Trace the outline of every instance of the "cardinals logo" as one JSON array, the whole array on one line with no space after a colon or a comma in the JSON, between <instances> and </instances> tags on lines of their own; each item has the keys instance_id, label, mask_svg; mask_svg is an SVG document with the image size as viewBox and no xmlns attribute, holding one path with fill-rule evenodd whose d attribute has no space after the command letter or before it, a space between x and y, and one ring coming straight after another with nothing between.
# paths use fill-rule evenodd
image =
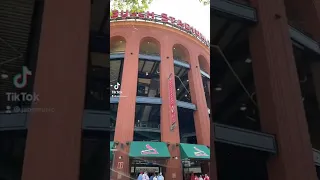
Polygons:
<instances>
[{"instance_id":1,"label":"cardinals logo","mask_svg":"<svg viewBox=\"0 0 320 180\"><path fill-rule=\"evenodd\" d=\"M141 151L142 156L143 155L154 154L159 154L157 150L149 145L148 143L146 146L146 149L148 150L145 150Z\"/></svg>"},{"instance_id":2,"label":"cardinals logo","mask_svg":"<svg viewBox=\"0 0 320 180\"><path fill-rule=\"evenodd\" d=\"M200 157L209 156L209 155L205 153L205 152L201 150L196 147L194 147L195 151L195 153L194 151L195 156Z\"/></svg>"}]
</instances>

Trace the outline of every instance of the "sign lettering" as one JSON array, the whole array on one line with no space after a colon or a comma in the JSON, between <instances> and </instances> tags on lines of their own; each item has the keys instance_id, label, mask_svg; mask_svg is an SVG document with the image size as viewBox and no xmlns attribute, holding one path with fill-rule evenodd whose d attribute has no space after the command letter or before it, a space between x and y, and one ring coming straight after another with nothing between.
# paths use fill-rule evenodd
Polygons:
<instances>
[{"instance_id":1,"label":"sign lettering","mask_svg":"<svg viewBox=\"0 0 320 180\"><path fill-rule=\"evenodd\" d=\"M170 115L171 125L170 129L171 131L174 130L176 123L176 117L175 106L173 92L174 94L173 87L173 80L172 75L171 73L168 79L169 83L168 85L169 87L169 99Z\"/></svg>"},{"instance_id":2,"label":"sign lettering","mask_svg":"<svg viewBox=\"0 0 320 180\"><path fill-rule=\"evenodd\" d=\"M160 22L164 24L168 24L185 32L195 37L196 38L208 47L210 47L210 41L205 38L197 29L191 26L187 23L183 22L180 20L173 17L169 16L165 13L163 13L160 15L158 15L153 12L148 12L150 11L144 12L138 12L140 13L135 12L123 11L114 10L112 11L112 15L110 18L111 21L116 20L118 20L139 19L147 21Z\"/></svg>"}]
</instances>

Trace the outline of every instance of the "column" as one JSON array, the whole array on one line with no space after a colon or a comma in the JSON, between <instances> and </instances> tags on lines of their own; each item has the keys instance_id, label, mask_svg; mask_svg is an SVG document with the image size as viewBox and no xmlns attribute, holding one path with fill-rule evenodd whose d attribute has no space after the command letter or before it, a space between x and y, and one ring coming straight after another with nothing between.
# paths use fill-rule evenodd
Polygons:
<instances>
[{"instance_id":1,"label":"column","mask_svg":"<svg viewBox=\"0 0 320 180\"><path fill-rule=\"evenodd\" d=\"M173 54L172 50L173 44L166 36L161 42L161 53L160 76L160 95L162 99L161 114L161 141L169 143L168 148L172 157L168 160L166 166L165 179L179 180L183 178L182 173L182 167L181 162L179 145L176 143L180 143L179 124L178 119L178 115L176 103L175 78L174 69ZM174 117L176 121L175 128L171 131L172 120L171 113L169 93L169 79L170 74L172 74L171 78L172 82L173 98L175 106L174 106L173 110L175 113ZM173 158L178 156L178 159Z\"/></svg>"},{"instance_id":2,"label":"column","mask_svg":"<svg viewBox=\"0 0 320 180\"><path fill-rule=\"evenodd\" d=\"M112 172L113 179L130 179L130 163L128 154L130 149L128 142L133 141L134 131L134 127L136 100L138 73L138 64L139 50L140 38L134 33L137 33L133 31L126 40L126 49L123 67L122 78L121 90L122 94L119 100L117 116L115 131L114 141L119 143L116 147L118 151L115 153L113 161L114 169L117 172Z\"/></svg>"},{"instance_id":3,"label":"column","mask_svg":"<svg viewBox=\"0 0 320 180\"><path fill-rule=\"evenodd\" d=\"M317 180L316 173L312 155L312 150L308 132L308 128L301 97L299 82L293 54L292 43L289 36L287 19L285 13L285 9L283 1L275 0L269 0L267 1L255 1L252 5L256 8L259 15L258 24L251 29L249 36L251 53L253 60L253 69L259 107L260 113L260 120L262 131L267 133L274 134L276 138L278 147L278 154L269 158L267 164L269 180Z\"/></svg>"},{"instance_id":4,"label":"column","mask_svg":"<svg viewBox=\"0 0 320 180\"><path fill-rule=\"evenodd\" d=\"M210 138L209 134L210 130L210 122L206 100L200 69L199 61L198 58L198 54L191 52L190 55L191 55L189 76L189 82L191 97L192 103L196 105L197 110L194 113L195 128L197 139L198 144L202 144L208 146L210 146Z\"/></svg>"},{"instance_id":5,"label":"column","mask_svg":"<svg viewBox=\"0 0 320 180\"><path fill-rule=\"evenodd\" d=\"M46 0L44 8L41 34L39 44L38 59L35 77L34 92L39 94L39 101L33 104L32 108L51 109L50 112L33 112L29 114L28 134L26 144L24 162L23 167L22 180L32 180L36 179L55 180L59 179L64 180L79 180L81 141L82 116L84 109L84 104L86 80L90 19L90 0Z\"/></svg>"},{"instance_id":6,"label":"column","mask_svg":"<svg viewBox=\"0 0 320 180\"><path fill-rule=\"evenodd\" d=\"M201 74L200 69L198 54L194 52L190 52L190 70L188 75L189 77L189 83L192 103L195 104L197 109L194 113L194 119L196 135L198 144L202 144L208 146L212 149L211 152L211 158L214 158L214 144L210 144L210 133L214 133L210 131L210 124L211 124L208 112L208 108L204 91L203 83ZM215 163L211 165L210 169L210 163L203 163L202 168L203 172L209 174L212 179L216 179L217 177L216 171L216 167ZM211 162L215 162L215 160L211 160Z\"/></svg>"}]
</instances>

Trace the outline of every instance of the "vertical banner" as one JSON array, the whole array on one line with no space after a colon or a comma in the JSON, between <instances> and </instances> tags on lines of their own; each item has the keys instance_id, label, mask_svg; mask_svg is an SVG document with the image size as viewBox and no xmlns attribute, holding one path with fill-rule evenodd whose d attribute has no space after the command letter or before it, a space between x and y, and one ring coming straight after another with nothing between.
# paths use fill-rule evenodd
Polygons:
<instances>
[{"instance_id":1,"label":"vertical banner","mask_svg":"<svg viewBox=\"0 0 320 180\"><path fill-rule=\"evenodd\" d=\"M172 72L169 76L168 80L169 96L169 103L170 119L170 130L173 131L176 125L176 119L175 104L175 100L173 95L174 91L173 84L173 77L174 79Z\"/></svg>"}]
</instances>

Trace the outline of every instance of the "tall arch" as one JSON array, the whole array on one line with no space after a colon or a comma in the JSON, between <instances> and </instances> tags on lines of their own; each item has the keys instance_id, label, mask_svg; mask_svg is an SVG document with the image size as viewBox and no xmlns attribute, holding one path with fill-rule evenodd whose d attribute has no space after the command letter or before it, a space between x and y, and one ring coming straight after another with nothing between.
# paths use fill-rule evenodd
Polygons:
<instances>
[{"instance_id":1,"label":"tall arch","mask_svg":"<svg viewBox=\"0 0 320 180\"><path fill-rule=\"evenodd\" d=\"M208 74L210 74L210 65L206 59L203 55L199 55L198 58L200 69L207 73Z\"/></svg>"},{"instance_id":2,"label":"tall arch","mask_svg":"<svg viewBox=\"0 0 320 180\"><path fill-rule=\"evenodd\" d=\"M140 44L139 50L139 54L152 55L156 56L160 56L160 42L154 38L152 37L145 37L141 39Z\"/></svg>"},{"instance_id":3,"label":"tall arch","mask_svg":"<svg viewBox=\"0 0 320 180\"><path fill-rule=\"evenodd\" d=\"M174 60L177 60L181 61L188 62L190 61L190 57L189 52L187 49L187 48L180 44L174 44L172 49L173 51L173 56Z\"/></svg>"},{"instance_id":4,"label":"tall arch","mask_svg":"<svg viewBox=\"0 0 320 180\"><path fill-rule=\"evenodd\" d=\"M125 52L126 46L126 41L124 37L120 36L113 36L115 37L111 37L110 42L110 54L118 53L122 53Z\"/></svg>"}]
</instances>

